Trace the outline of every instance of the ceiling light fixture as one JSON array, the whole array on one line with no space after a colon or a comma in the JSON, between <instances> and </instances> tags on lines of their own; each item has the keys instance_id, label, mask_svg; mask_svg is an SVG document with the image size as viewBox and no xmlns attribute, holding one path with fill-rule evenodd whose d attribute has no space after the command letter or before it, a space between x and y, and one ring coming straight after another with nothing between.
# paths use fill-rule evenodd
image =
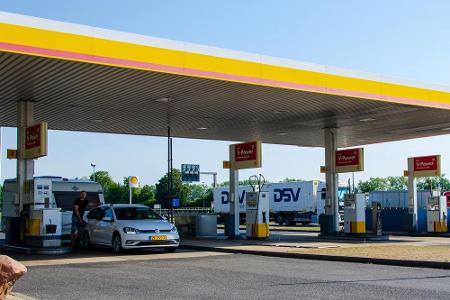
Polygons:
<instances>
[{"instance_id":1,"label":"ceiling light fixture","mask_svg":"<svg viewBox=\"0 0 450 300\"><path fill-rule=\"evenodd\" d=\"M206 130L209 128L205 127L199 127L195 129L199 130Z\"/></svg>"},{"instance_id":2,"label":"ceiling light fixture","mask_svg":"<svg viewBox=\"0 0 450 300\"><path fill-rule=\"evenodd\" d=\"M290 111L285 109L281 109L279 110L274 110L273 113L276 114L280 114L287 113Z\"/></svg>"},{"instance_id":3,"label":"ceiling light fixture","mask_svg":"<svg viewBox=\"0 0 450 300\"><path fill-rule=\"evenodd\" d=\"M363 122L371 122L377 120L373 118L363 118L365 119L361 119L358 121Z\"/></svg>"},{"instance_id":4,"label":"ceiling light fixture","mask_svg":"<svg viewBox=\"0 0 450 300\"><path fill-rule=\"evenodd\" d=\"M277 134L280 136L286 136L289 134L286 132L281 132Z\"/></svg>"},{"instance_id":5,"label":"ceiling light fixture","mask_svg":"<svg viewBox=\"0 0 450 300\"><path fill-rule=\"evenodd\" d=\"M166 103L170 102L170 98L164 97L160 98L159 98L154 101L161 103Z\"/></svg>"},{"instance_id":6,"label":"ceiling light fixture","mask_svg":"<svg viewBox=\"0 0 450 300\"><path fill-rule=\"evenodd\" d=\"M99 123L105 121L102 119L92 119L91 122L94 122Z\"/></svg>"}]
</instances>

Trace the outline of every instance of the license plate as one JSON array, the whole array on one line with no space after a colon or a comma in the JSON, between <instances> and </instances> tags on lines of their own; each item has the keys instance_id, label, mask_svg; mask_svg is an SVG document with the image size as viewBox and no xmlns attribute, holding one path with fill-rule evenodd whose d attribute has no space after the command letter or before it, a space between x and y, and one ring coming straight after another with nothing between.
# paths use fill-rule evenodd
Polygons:
<instances>
[{"instance_id":1,"label":"license plate","mask_svg":"<svg viewBox=\"0 0 450 300\"><path fill-rule=\"evenodd\" d=\"M151 236L150 240L151 238L151 240L160 241L167 240L167 236L163 235L159 235L161 236Z\"/></svg>"}]
</instances>

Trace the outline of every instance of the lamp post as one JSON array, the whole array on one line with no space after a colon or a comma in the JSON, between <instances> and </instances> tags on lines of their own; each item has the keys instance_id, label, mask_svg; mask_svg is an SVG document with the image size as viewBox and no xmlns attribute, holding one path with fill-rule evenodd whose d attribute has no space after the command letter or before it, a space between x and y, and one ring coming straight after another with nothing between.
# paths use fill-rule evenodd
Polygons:
<instances>
[{"instance_id":1,"label":"lamp post","mask_svg":"<svg viewBox=\"0 0 450 300\"><path fill-rule=\"evenodd\" d=\"M95 171L96 164L93 162L91 162L91 166L93 169L93 180L95 183L95 174L96 176Z\"/></svg>"}]
</instances>

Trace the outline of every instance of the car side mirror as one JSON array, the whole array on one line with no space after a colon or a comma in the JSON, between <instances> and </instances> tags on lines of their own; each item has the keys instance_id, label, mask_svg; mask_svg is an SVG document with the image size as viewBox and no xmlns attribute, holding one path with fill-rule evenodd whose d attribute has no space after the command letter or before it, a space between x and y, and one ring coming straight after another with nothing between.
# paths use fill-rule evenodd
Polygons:
<instances>
[{"instance_id":1,"label":"car side mirror","mask_svg":"<svg viewBox=\"0 0 450 300\"><path fill-rule=\"evenodd\" d=\"M113 222L113 219L110 217L104 217L103 216L102 221L107 222Z\"/></svg>"}]
</instances>

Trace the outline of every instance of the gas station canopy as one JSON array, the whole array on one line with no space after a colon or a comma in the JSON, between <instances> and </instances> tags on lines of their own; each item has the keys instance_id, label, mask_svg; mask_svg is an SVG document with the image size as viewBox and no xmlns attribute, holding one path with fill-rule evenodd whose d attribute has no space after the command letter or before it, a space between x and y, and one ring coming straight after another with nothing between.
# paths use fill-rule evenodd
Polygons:
<instances>
[{"instance_id":1,"label":"gas station canopy","mask_svg":"<svg viewBox=\"0 0 450 300\"><path fill-rule=\"evenodd\" d=\"M450 133L450 88L397 80L324 66L162 39L0 12L0 126L17 126L17 100L35 101L35 121L48 121L50 129L61 130L165 136L170 124L173 136L180 137L230 141L261 140L266 143L286 144L304 146L324 146L324 127L337 127L337 143L341 147L437 135Z\"/></svg>"}]
</instances>

